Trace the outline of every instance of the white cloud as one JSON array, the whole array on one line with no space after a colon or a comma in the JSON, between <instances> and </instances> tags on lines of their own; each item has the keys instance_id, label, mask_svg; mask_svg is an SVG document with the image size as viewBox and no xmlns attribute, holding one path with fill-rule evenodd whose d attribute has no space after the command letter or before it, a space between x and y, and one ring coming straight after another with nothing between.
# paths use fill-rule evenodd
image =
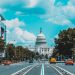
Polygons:
<instances>
[{"instance_id":1,"label":"white cloud","mask_svg":"<svg viewBox=\"0 0 75 75\"><path fill-rule=\"evenodd\" d=\"M25 23L21 21L17 18L9 20L4 21L4 22L7 27L7 28L11 29L17 27L24 25L25 25Z\"/></svg>"},{"instance_id":2,"label":"white cloud","mask_svg":"<svg viewBox=\"0 0 75 75\"><path fill-rule=\"evenodd\" d=\"M1 14L7 11L6 9L2 8L0 8L0 14Z\"/></svg>"},{"instance_id":3,"label":"white cloud","mask_svg":"<svg viewBox=\"0 0 75 75\"><path fill-rule=\"evenodd\" d=\"M10 34L10 31L8 30L5 32L8 34Z\"/></svg>"},{"instance_id":4,"label":"white cloud","mask_svg":"<svg viewBox=\"0 0 75 75\"><path fill-rule=\"evenodd\" d=\"M15 33L18 37L19 38L21 39L22 38L25 40L31 41L29 40L35 41L36 38L34 34L29 32L25 30L20 29L22 28L17 27L17 29L16 27L14 31Z\"/></svg>"},{"instance_id":5,"label":"white cloud","mask_svg":"<svg viewBox=\"0 0 75 75\"><path fill-rule=\"evenodd\" d=\"M69 20L62 16L55 16L55 18L53 17L54 18L49 18L48 17L47 22L51 22L58 25L72 25L72 24Z\"/></svg>"},{"instance_id":6,"label":"white cloud","mask_svg":"<svg viewBox=\"0 0 75 75\"><path fill-rule=\"evenodd\" d=\"M13 40L17 40L16 41L15 43L20 42L31 41L35 41L36 38L34 34L29 32L25 30L23 30L19 27L22 25L25 25L25 23L21 21L17 18L11 20L7 20L3 23L5 23L7 27L7 42L13 42Z\"/></svg>"},{"instance_id":7,"label":"white cloud","mask_svg":"<svg viewBox=\"0 0 75 75\"><path fill-rule=\"evenodd\" d=\"M25 4L25 6L23 7L28 8L32 8L36 6L39 2L39 0L24 0Z\"/></svg>"},{"instance_id":8,"label":"white cloud","mask_svg":"<svg viewBox=\"0 0 75 75\"><path fill-rule=\"evenodd\" d=\"M70 1L69 1L67 6L64 6L62 9L63 12L65 16L69 17L67 18L71 18L75 17L75 5L72 5L74 4ZM74 0L72 0L72 1L73 1ZM75 2L74 1L74 3L75 3Z\"/></svg>"},{"instance_id":9,"label":"white cloud","mask_svg":"<svg viewBox=\"0 0 75 75\"><path fill-rule=\"evenodd\" d=\"M18 11L14 14L17 15L21 15L24 14L20 11Z\"/></svg>"},{"instance_id":10,"label":"white cloud","mask_svg":"<svg viewBox=\"0 0 75 75\"><path fill-rule=\"evenodd\" d=\"M64 6L63 6L60 3L58 3L59 4L59 7L58 6L55 6L55 0L49 0L49 2L46 2L45 7L47 13L45 15L41 15L40 18L44 19L46 22L52 22L53 24L57 24L57 25L67 25L67 26L74 26L74 24L71 23L70 19L68 18L75 17L75 7L71 1L71 0L68 2L68 4ZM72 1L73 1L73 0ZM69 16L69 17L68 17Z\"/></svg>"},{"instance_id":11,"label":"white cloud","mask_svg":"<svg viewBox=\"0 0 75 75\"><path fill-rule=\"evenodd\" d=\"M71 4L75 6L75 0L69 0L69 3L67 4Z\"/></svg>"},{"instance_id":12,"label":"white cloud","mask_svg":"<svg viewBox=\"0 0 75 75\"><path fill-rule=\"evenodd\" d=\"M17 44L18 42L21 43L27 43L25 42L30 43L28 42L32 43L30 42L35 42L36 38L36 37L33 33L29 32L26 30L21 29L20 26L25 25L25 23L21 21L17 18L13 19L4 21L5 25L6 23L7 29L7 43L12 43ZM15 41L14 42L14 40L15 40Z\"/></svg>"},{"instance_id":13,"label":"white cloud","mask_svg":"<svg viewBox=\"0 0 75 75\"><path fill-rule=\"evenodd\" d=\"M0 2L0 6L3 6L8 5L8 4L13 6L14 5L20 4L24 4L24 7L28 8L32 8L36 6L39 2L41 0L18 0L20 1L16 0L3 0L1 1Z\"/></svg>"},{"instance_id":14,"label":"white cloud","mask_svg":"<svg viewBox=\"0 0 75 75\"><path fill-rule=\"evenodd\" d=\"M30 15L23 13L25 12L17 11L16 11L15 15L18 16L28 16Z\"/></svg>"},{"instance_id":15,"label":"white cloud","mask_svg":"<svg viewBox=\"0 0 75 75\"><path fill-rule=\"evenodd\" d=\"M12 5L16 4L20 1L17 0L1 0L0 2L0 6L9 5L7 4ZM22 0L19 2L24 1Z\"/></svg>"},{"instance_id":16,"label":"white cloud","mask_svg":"<svg viewBox=\"0 0 75 75\"><path fill-rule=\"evenodd\" d=\"M29 44L34 42L35 44L36 37L33 33L26 31L28 30L23 30L19 27L17 27L13 29L13 31L10 30L8 34L7 32L7 42L17 44L17 43L23 45L21 44L25 45L26 43ZM14 40L15 40L15 41L14 42Z\"/></svg>"}]
</instances>

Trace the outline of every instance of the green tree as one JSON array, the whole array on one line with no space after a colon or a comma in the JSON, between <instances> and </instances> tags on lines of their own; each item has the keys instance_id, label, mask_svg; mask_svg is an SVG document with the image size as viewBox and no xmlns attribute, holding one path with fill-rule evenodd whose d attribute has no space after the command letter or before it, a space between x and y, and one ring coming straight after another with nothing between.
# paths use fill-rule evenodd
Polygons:
<instances>
[{"instance_id":1,"label":"green tree","mask_svg":"<svg viewBox=\"0 0 75 75\"><path fill-rule=\"evenodd\" d=\"M48 55L46 53L45 58L48 59Z\"/></svg>"},{"instance_id":2,"label":"green tree","mask_svg":"<svg viewBox=\"0 0 75 75\"><path fill-rule=\"evenodd\" d=\"M33 59L35 57L35 53L31 51L27 48L25 48L21 46L17 46L15 49L15 58L19 60L24 60Z\"/></svg>"},{"instance_id":3,"label":"green tree","mask_svg":"<svg viewBox=\"0 0 75 75\"><path fill-rule=\"evenodd\" d=\"M67 56L71 57L72 55L72 48L74 47L75 43L75 27L74 29L70 28L68 30L64 30L62 31L58 34L58 38L55 38L55 45L56 43L55 49L56 51L54 52L59 53L59 55Z\"/></svg>"},{"instance_id":4,"label":"green tree","mask_svg":"<svg viewBox=\"0 0 75 75\"><path fill-rule=\"evenodd\" d=\"M6 55L8 59L10 59L14 57L15 53L14 54L15 46L14 44L7 44L6 49Z\"/></svg>"},{"instance_id":5,"label":"green tree","mask_svg":"<svg viewBox=\"0 0 75 75\"><path fill-rule=\"evenodd\" d=\"M0 37L0 52L4 50L5 43L3 39Z\"/></svg>"}]
</instances>

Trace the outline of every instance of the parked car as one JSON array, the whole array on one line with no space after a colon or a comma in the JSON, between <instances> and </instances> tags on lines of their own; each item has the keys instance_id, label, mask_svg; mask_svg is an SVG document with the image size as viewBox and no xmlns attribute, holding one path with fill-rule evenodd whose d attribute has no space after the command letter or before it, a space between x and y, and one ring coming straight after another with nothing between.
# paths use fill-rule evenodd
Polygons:
<instances>
[{"instance_id":1,"label":"parked car","mask_svg":"<svg viewBox=\"0 0 75 75\"><path fill-rule=\"evenodd\" d=\"M73 59L69 59L65 61L65 65L74 65L74 63Z\"/></svg>"},{"instance_id":2,"label":"parked car","mask_svg":"<svg viewBox=\"0 0 75 75\"><path fill-rule=\"evenodd\" d=\"M33 63L33 60L31 59L30 58L29 63Z\"/></svg>"},{"instance_id":3,"label":"parked car","mask_svg":"<svg viewBox=\"0 0 75 75\"><path fill-rule=\"evenodd\" d=\"M5 65L10 65L12 62L9 60L5 60L1 63Z\"/></svg>"}]
</instances>

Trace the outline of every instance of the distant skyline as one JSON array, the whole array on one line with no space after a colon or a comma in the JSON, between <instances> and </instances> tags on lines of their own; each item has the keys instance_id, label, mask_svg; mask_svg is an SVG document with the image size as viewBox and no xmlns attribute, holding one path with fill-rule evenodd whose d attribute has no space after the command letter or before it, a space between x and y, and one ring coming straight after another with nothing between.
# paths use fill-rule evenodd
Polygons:
<instances>
[{"instance_id":1,"label":"distant skyline","mask_svg":"<svg viewBox=\"0 0 75 75\"><path fill-rule=\"evenodd\" d=\"M6 24L7 28L7 42L9 42L13 43L17 45L24 45L22 46L34 45L35 41L36 38L40 31L40 27L42 27L43 32L45 35L48 45L49 46L53 46L54 44L54 38L57 37L59 32L65 29L68 29L69 27L74 28L75 26L75 0L46 0L48 1L44 0L4 0L0 1L0 14L2 14L6 20L4 23Z\"/></svg>"}]
</instances>

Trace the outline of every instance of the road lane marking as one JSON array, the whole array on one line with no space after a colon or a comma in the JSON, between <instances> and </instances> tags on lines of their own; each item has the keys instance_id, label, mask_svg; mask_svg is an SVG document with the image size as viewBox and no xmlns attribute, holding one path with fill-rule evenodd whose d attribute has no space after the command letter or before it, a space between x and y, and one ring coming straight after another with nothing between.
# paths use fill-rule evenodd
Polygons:
<instances>
[{"instance_id":1,"label":"road lane marking","mask_svg":"<svg viewBox=\"0 0 75 75\"><path fill-rule=\"evenodd\" d=\"M41 67L39 65L36 67Z\"/></svg>"},{"instance_id":2,"label":"road lane marking","mask_svg":"<svg viewBox=\"0 0 75 75\"><path fill-rule=\"evenodd\" d=\"M49 66L46 67L49 68Z\"/></svg>"},{"instance_id":3,"label":"road lane marking","mask_svg":"<svg viewBox=\"0 0 75 75\"><path fill-rule=\"evenodd\" d=\"M59 70L54 67L50 65L48 65L57 71L60 75L63 75Z\"/></svg>"},{"instance_id":4,"label":"road lane marking","mask_svg":"<svg viewBox=\"0 0 75 75\"><path fill-rule=\"evenodd\" d=\"M43 75L44 75L44 63L43 65Z\"/></svg>"},{"instance_id":5,"label":"road lane marking","mask_svg":"<svg viewBox=\"0 0 75 75\"><path fill-rule=\"evenodd\" d=\"M44 75L44 64L42 64L41 70L41 74L39 75Z\"/></svg>"},{"instance_id":6,"label":"road lane marking","mask_svg":"<svg viewBox=\"0 0 75 75\"><path fill-rule=\"evenodd\" d=\"M34 66L27 70L23 75L25 75L30 71L36 66L38 65L34 65Z\"/></svg>"},{"instance_id":7,"label":"road lane marking","mask_svg":"<svg viewBox=\"0 0 75 75\"><path fill-rule=\"evenodd\" d=\"M71 75L75 75L74 74L58 66L55 66L62 70Z\"/></svg>"},{"instance_id":8,"label":"road lane marking","mask_svg":"<svg viewBox=\"0 0 75 75\"><path fill-rule=\"evenodd\" d=\"M20 72L32 66L31 64L30 66L28 66L12 74L10 75L16 75Z\"/></svg>"}]
</instances>

